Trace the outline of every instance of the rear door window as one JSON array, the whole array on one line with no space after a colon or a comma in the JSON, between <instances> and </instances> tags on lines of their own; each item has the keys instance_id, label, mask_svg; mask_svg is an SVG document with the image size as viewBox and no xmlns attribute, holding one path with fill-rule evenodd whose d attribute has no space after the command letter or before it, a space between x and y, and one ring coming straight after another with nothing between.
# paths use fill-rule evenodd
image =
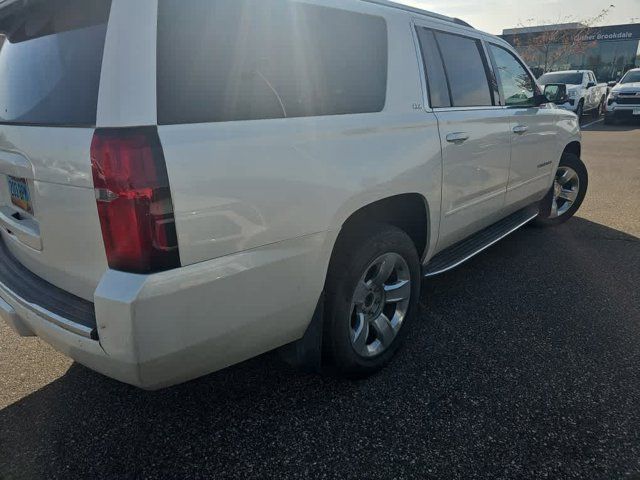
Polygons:
<instances>
[{"instance_id":1,"label":"rear door window","mask_svg":"<svg viewBox=\"0 0 640 480\"><path fill-rule=\"evenodd\" d=\"M435 32L435 36L441 52L451 95L452 106L459 107L493 106L493 97L488 78L488 68L481 41L476 39L442 32Z\"/></svg>"},{"instance_id":2,"label":"rear door window","mask_svg":"<svg viewBox=\"0 0 640 480\"><path fill-rule=\"evenodd\" d=\"M417 31L422 53L425 72L428 87L430 107L434 108L451 107L451 101L442 59L434 35L432 31L422 27L418 27Z\"/></svg>"},{"instance_id":3,"label":"rear door window","mask_svg":"<svg viewBox=\"0 0 640 480\"><path fill-rule=\"evenodd\" d=\"M385 107L387 81L387 32L385 20L379 17L284 0L160 0L158 27L158 124L177 124L284 118L378 112Z\"/></svg>"},{"instance_id":4,"label":"rear door window","mask_svg":"<svg viewBox=\"0 0 640 480\"><path fill-rule=\"evenodd\" d=\"M0 26L6 37L0 48L0 123L17 124L80 126L95 126L102 59L111 0L52 0L21 11L9 19L4 19Z\"/></svg>"}]
</instances>

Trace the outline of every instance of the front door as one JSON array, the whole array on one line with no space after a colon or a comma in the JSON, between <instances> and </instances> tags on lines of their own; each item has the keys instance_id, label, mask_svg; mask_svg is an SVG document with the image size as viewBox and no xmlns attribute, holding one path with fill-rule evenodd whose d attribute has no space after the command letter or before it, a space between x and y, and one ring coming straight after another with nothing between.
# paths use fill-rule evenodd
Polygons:
<instances>
[{"instance_id":1,"label":"front door","mask_svg":"<svg viewBox=\"0 0 640 480\"><path fill-rule=\"evenodd\" d=\"M513 210L539 199L541 193L546 192L551 184L551 176L558 159L556 138L556 115L553 108L535 105L536 85L530 74L514 54L504 47L489 43L488 47L494 66L502 97L510 117L511 141L512 148L510 173L505 203Z\"/></svg>"},{"instance_id":2,"label":"front door","mask_svg":"<svg viewBox=\"0 0 640 480\"><path fill-rule=\"evenodd\" d=\"M589 104L588 109L591 110L598 108L599 104L600 104L600 100L598 92L597 84L595 76L590 71L587 75L587 79L588 85L592 85L588 88L587 93L588 102Z\"/></svg>"}]
</instances>

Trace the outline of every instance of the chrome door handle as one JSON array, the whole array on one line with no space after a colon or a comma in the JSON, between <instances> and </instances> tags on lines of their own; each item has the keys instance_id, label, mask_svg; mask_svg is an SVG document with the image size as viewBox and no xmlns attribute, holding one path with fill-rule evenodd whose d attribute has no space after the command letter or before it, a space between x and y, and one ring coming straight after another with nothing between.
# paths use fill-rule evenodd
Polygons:
<instances>
[{"instance_id":1,"label":"chrome door handle","mask_svg":"<svg viewBox=\"0 0 640 480\"><path fill-rule=\"evenodd\" d=\"M523 134L527 132L528 130L528 126L524 125L518 125L513 128L513 132L517 134Z\"/></svg>"},{"instance_id":2,"label":"chrome door handle","mask_svg":"<svg viewBox=\"0 0 640 480\"><path fill-rule=\"evenodd\" d=\"M463 132L455 132L447 135L446 138L447 142L454 143L462 143L469 139L470 137L469 133Z\"/></svg>"}]
</instances>

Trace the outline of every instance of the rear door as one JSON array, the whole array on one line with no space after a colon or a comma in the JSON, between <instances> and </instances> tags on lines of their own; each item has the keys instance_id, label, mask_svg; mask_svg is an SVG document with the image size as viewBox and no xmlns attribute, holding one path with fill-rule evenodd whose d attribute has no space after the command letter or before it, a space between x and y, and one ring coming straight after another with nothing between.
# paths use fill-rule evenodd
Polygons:
<instances>
[{"instance_id":1,"label":"rear door","mask_svg":"<svg viewBox=\"0 0 640 480\"><path fill-rule=\"evenodd\" d=\"M443 159L443 208L438 249L442 249L499 219L504 203L509 171L510 153L510 129L509 116L498 103L497 93L481 39L456 33L431 29L418 24L417 31L422 50L431 107L438 118Z\"/></svg>"},{"instance_id":2,"label":"rear door","mask_svg":"<svg viewBox=\"0 0 640 480\"><path fill-rule=\"evenodd\" d=\"M509 181L506 198L506 204L514 209L538 199L540 192L546 191L550 187L552 170L558 159L556 136L557 132L555 110L546 105L536 106L534 100L537 88L534 79L519 59L509 49L489 42L488 47L501 93L510 121L512 151Z\"/></svg>"},{"instance_id":3,"label":"rear door","mask_svg":"<svg viewBox=\"0 0 640 480\"><path fill-rule=\"evenodd\" d=\"M95 125L103 53L111 0L55 0L28 4L32 6L0 21L0 30L7 34L0 50L0 234L10 250L27 268L51 283L91 301L95 288L106 268L106 263L92 180L90 148Z\"/></svg>"}]
</instances>

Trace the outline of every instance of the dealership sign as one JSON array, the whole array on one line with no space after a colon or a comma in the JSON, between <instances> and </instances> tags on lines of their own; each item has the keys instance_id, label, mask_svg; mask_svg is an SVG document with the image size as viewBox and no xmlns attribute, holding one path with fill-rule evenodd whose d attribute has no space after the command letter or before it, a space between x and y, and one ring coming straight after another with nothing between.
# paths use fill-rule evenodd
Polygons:
<instances>
[{"instance_id":1,"label":"dealership sign","mask_svg":"<svg viewBox=\"0 0 640 480\"><path fill-rule=\"evenodd\" d=\"M626 40L634 38L634 32L630 31L623 31L625 32L604 33L600 32L592 34L591 33L584 35L575 37L577 41L595 41L618 40Z\"/></svg>"},{"instance_id":2,"label":"dealership sign","mask_svg":"<svg viewBox=\"0 0 640 480\"><path fill-rule=\"evenodd\" d=\"M621 25L601 27L596 27L573 30L568 29L563 31L559 30L558 32L562 32L568 36L575 35L574 41L582 42L605 41L615 41L640 40L640 24L630 24L626 25ZM526 44L535 38L545 34L545 31L532 32L525 32L502 35L503 38L513 44L513 40L517 38Z\"/></svg>"}]
</instances>

